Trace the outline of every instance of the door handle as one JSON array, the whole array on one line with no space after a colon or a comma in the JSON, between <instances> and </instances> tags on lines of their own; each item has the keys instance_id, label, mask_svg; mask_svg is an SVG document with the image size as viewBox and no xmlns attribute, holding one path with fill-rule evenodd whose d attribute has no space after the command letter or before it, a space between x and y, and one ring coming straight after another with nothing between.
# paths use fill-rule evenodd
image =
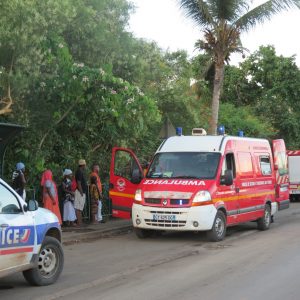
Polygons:
<instances>
[{"instance_id":1,"label":"door handle","mask_svg":"<svg viewBox=\"0 0 300 300\"><path fill-rule=\"evenodd\" d=\"M235 190L238 194L240 190L240 188L238 187L236 187Z\"/></svg>"},{"instance_id":2,"label":"door handle","mask_svg":"<svg viewBox=\"0 0 300 300\"><path fill-rule=\"evenodd\" d=\"M10 226L7 224L1 224L0 227L2 228L6 228Z\"/></svg>"}]
</instances>

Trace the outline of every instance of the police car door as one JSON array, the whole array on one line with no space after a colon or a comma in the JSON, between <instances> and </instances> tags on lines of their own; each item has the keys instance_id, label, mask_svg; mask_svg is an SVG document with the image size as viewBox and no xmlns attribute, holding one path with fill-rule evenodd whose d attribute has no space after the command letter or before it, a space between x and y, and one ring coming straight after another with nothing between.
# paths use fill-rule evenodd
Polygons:
<instances>
[{"instance_id":1,"label":"police car door","mask_svg":"<svg viewBox=\"0 0 300 300\"><path fill-rule=\"evenodd\" d=\"M10 189L0 182L0 271L3 271L7 269L12 269L16 267L21 267L30 263L35 240L34 239L35 234L34 230L32 213L24 211L23 203L18 198Z\"/></svg>"}]
</instances>

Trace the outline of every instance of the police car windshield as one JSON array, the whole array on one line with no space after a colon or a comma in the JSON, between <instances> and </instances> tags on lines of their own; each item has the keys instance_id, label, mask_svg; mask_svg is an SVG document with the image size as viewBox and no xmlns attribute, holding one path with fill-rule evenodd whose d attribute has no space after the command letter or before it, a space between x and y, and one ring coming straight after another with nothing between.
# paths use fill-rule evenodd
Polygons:
<instances>
[{"instance_id":1,"label":"police car windshield","mask_svg":"<svg viewBox=\"0 0 300 300\"><path fill-rule=\"evenodd\" d=\"M172 178L195 179L211 179L215 178L220 158L220 153L202 152L174 152L172 153L158 153L154 158L149 168L147 173L146 178Z\"/></svg>"}]
</instances>

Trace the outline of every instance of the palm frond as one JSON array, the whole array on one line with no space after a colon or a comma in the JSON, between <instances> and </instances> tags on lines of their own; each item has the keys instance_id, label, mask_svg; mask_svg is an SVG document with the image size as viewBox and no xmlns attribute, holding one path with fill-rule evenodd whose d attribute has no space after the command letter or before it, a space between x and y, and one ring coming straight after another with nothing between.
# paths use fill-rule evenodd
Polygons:
<instances>
[{"instance_id":1,"label":"palm frond","mask_svg":"<svg viewBox=\"0 0 300 300\"><path fill-rule=\"evenodd\" d=\"M249 0L225 0L227 1L221 0L209 0L211 1L207 1L210 9L212 12L212 14L216 19L221 20L225 20L231 23L232 22L234 21L242 15L249 10Z\"/></svg>"},{"instance_id":2,"label":"palm frond","mask_svg":"<svg viewBox=\"0 0 300 300\"><path fill-rule=\"evenodd\" d=\"M209 7L206 2L207 1L199 0L177 0L180 6L183 10L186 16L187 17L192 19L201 27L209 27L213 26L214 22L214 20L210 12Z\"/></svg>"},{"instance_id":3,"label":"palm frond","mask_svg":"<svg viewBox=\"0 0 300 300\"><path fill-rule=\"evenodd\" d=\"M262 24L264 21L269 20L272 16L281 12L288 9L296 8L300 8L300 0L270 0L256 7L245 14L238 19L234 24L242 31L246 31L252 28L258 24Z\"/></svg>"}]
</instances>

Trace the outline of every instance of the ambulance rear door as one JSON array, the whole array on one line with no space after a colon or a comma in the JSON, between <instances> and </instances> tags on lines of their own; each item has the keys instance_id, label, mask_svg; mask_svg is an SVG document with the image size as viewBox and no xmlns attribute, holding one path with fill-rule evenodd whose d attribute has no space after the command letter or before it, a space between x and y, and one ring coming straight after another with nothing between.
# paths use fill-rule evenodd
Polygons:
<instances>
[{"instance_id":1,"label":"ambulance rear door","mask_svg":"<svg viewBox=\"0 0 300 300\"><path fill-rule=\"evenodd\" d=\"M0 270L5 272L5 270L17 268L21 268L29 264L33 253L35 242L35 231L32 213L24 211L22 204L14 193L1 183L0 184Z\"/></svg>"},{"instance_id":2,"label":"ambulance rear door","mask_svg":"<svg viewBox=\"0 0 300 300\"><path fill-rule=\"evenodd\" d=\"M136 156L132 150L124 148L115 147L112 151L112 156L110 170L110 188L109 192L110 198L112 202L112 215L115 217L130 219L131 217L131 211L136 190L140 182L143 178L143 170Z\"/></svg>"},{"instance_id":3,"label":"ambulance rear door","mask_svg":"<svg viewBox=\"0 0 300 300\"><path fill-rule=\"evenodd\" d=\"M276 178L276 201L278 204L278 209L281 210L289 207L290 202L289 197L289 181L288 174L287 157L285 143L283 139L280 139L272 141L274 160L274 166Z\"/></svg>"}]
</instances>

